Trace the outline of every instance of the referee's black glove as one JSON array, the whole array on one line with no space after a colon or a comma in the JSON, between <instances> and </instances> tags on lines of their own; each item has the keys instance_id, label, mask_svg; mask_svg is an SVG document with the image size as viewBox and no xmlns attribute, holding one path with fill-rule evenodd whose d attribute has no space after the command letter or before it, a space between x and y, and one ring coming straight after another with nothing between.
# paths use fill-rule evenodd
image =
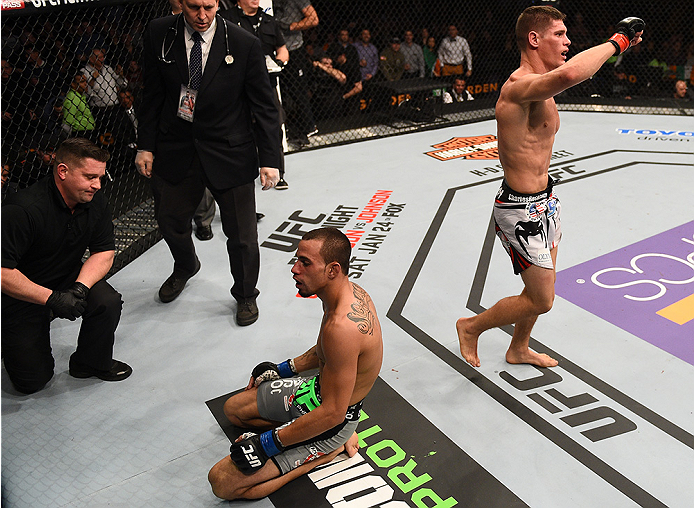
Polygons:
<instances>
[{"instance_id":1,"label":"referee's black glove","mask_svg":"<svg viewBox=\"0 0 694 508\"><path fill-rule=\"evenodd\" d=\"M75 282L69 289L61 291L54 290L49 297L46 303L56 317L68 319L72 321L81 316L85 309L87 304L86 300L89 290L85 285L79 282Z\"/></svg>"}]
</instances>

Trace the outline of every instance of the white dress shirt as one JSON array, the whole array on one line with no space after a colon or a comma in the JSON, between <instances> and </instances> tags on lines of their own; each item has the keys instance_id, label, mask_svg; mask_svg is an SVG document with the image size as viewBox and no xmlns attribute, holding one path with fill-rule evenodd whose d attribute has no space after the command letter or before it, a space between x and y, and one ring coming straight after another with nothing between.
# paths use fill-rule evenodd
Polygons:
<instances>
[{"instance_id":1,"label":"white dress shirt","mask_svg":"<svg viewBox=\"0 0 694 508\"><path fill-rule=\"evenodd\" d=\"M450 37L445 37L441 42L438 53L438 57L442 64L447 65L462 65L465 60L468 70L472 71L472 57L469 45L466 39L460 36L456 36L455 40L451 40Z\"/></svg>"},{"instance_id":2,"label":"white dress shirt","mask_svg":"<svg viewBox=\"0 0 694 508\"><path fill-rule=\"evenodd\" d=\"M203 74L215 32L216 28L216 17L207 31L199 33L202 37L201 45L202 55L202 72ZM190 61L190 53L194 43L192 35L195 30L186 22L184 17L185 35L186 58L189 63Z\"/></svg>"}]
</instances>

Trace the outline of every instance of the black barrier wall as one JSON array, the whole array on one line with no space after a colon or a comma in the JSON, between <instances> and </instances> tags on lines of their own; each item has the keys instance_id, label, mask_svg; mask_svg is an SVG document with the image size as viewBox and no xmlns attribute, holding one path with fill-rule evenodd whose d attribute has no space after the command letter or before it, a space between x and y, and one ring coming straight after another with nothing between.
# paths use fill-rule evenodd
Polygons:
<instances>
[{"instance_id":1,"label":"black barrier wall","mask_svg":"<svg viewBox=\"0 0 694 508\"><path fill-rule=\"evenodd\" d=\"M516 16L534 2L517 0L502 2L435 0L370 0L313 0L316 17L310 29L285 33L291 61L279 76L285 113L288 152L492 118L494 104L503 83L519 63L513 33ZM148 20L170 13L168 0L2 0L2 133L3 195L31 184L51 170L52 152L63 138L78 135L90 138L112 153L104 188L114 210L117 240L117 255L114 272L159 240L148 181L136 174L133 162L137 146L137 113L142 95L142 35ZM572 42L569 56L608 38L621 17L640 16L647 22L645 42L618 58L611 59L592 79L556 97L561 109L588 110L615 110L635 113L692 114L691 89L681 98L675 97L675 83L682 79L690 88L694 83L694 2L681 2L565 0L548 3L567 13L568 35ZM274 13L284 27L291 23L291 0L275 0ZM220 0L220 8L233 8L232 0Z\"/></svg>"}]
</instances>

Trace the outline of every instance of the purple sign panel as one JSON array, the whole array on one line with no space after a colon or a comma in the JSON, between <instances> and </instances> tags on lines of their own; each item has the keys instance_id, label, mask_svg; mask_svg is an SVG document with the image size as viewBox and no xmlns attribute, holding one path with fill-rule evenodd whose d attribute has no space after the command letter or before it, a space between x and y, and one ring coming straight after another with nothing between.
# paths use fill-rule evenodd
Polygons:
<instances>
[{"instance_id":1,"label":"purple sign panel","mask_svg":"<svg viewBox=\"0 0 694 508\"><path fill-rule=\"evenodd\" d=\"M563 298L642 339L694 365L694 221L667 231L557 273L556 293Z\"/></svg>"}]
</instances>

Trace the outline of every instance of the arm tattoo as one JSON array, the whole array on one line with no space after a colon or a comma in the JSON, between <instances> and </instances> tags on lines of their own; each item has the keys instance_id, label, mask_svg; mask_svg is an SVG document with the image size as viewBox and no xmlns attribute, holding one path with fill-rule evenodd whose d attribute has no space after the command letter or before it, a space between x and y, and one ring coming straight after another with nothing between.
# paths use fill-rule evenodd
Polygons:
<instances>
[{"instance_id":1,"label":"arm tattoo","mask_svg":"<svg viewBox=\"0 0 694 508\"><path fill-rule=\"evenodd\" d=\"M370 335L372 335L374 331L374 316L370 309L369 304L370 298L366 292L361 287L354 283L352 283L353 291L356 301L351 305L352 311L348 313L347 317L354 322L357 323L357 327L360 333Z\"/></svg>"},{"instance_id":2,"label":"arm tattoo","mask_svg":"<svg viewBox=\"0 0 694 508\"><path fill-rule=\"evenodd\" d=\"M316 350L315 346L314 346L299 357L298 358L299 361L304 362L309 362L317 356L316 354Z\"/></svg>"}]
</instances>

